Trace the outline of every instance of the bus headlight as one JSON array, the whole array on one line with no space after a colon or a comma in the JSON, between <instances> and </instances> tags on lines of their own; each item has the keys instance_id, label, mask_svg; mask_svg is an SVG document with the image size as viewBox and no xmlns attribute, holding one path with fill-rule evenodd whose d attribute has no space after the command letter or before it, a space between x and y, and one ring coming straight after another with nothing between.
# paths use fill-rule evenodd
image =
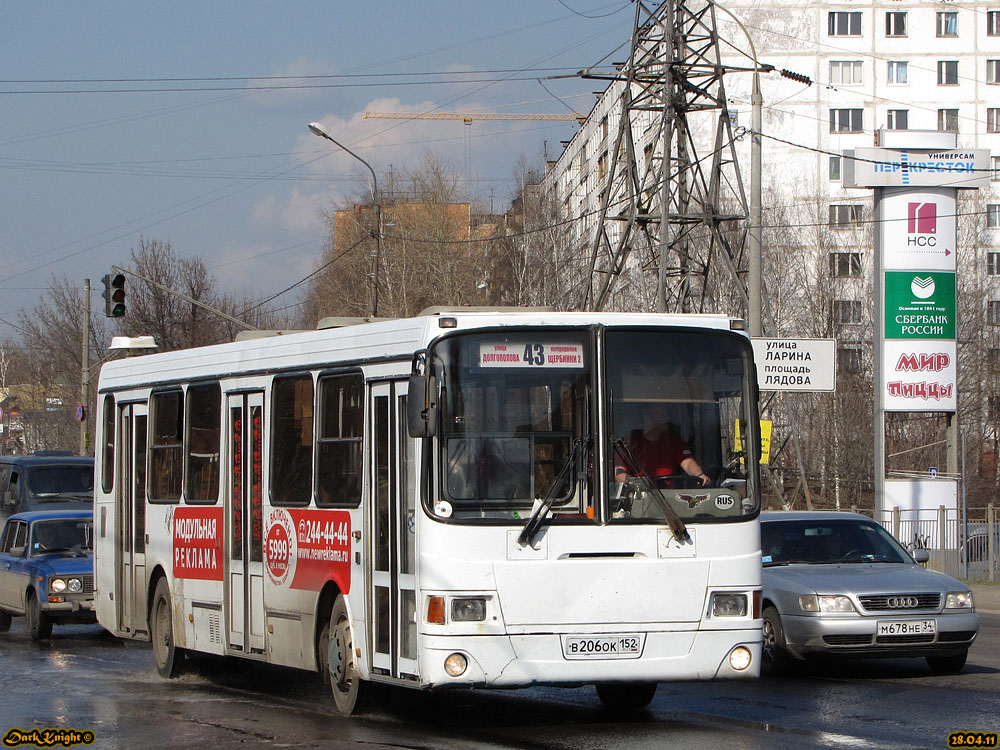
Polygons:
<instances>
[{"instance_id":1,"label":"bus headlight","mask_svg":"<svg viewBox=\"0 0 1000 750\"><path fill-rule=\"evenodd\" d=\"M486 598L478 597L476 598L453 598L451 601L451 622L473 622L484 621L486 618Z\"/></svg>"},{"instance_id":2,"label":"bus headlight","mask_svg":"<svg viewBox=\"0 0 1000 750\"><path fill-rule=\"evenodd\" d=\"M713 617L743 617L747 615L748 609L747 596L742 593L738 594L732 593L714 593L712 596L711 612Z\"/></svg>"},{"instance_id":3,"label":"bus headlight","mask_svg":"<svg viewBox=\"0 0 1000 750\"><path fill-rule=\"evenodd\" d=\"M65 580L61 578L55 578L50 581L49 587L52 591L60 593L66 590L67 586Z\"/></svg>"},{"instance_id":4,"label":"bus headlight","mask_svg":"<svg viewBox=\"0 0 1000 750\"><path fill-rule=\"evenodd\" d=\"M444 663L445 670L448 675L454 677L458 677L465 673L468 666L467 658L462 653L453 653L447 657Z\"/></svg>"}]
</instances>

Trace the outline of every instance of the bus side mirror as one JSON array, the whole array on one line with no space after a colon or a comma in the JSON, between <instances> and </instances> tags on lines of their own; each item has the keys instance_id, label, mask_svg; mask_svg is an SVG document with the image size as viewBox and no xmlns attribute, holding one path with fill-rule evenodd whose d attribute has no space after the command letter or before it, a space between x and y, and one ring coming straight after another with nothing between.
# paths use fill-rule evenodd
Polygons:
<instances>
[{"instance_id":1,"label":"bus side mirror","mask_svg":"<svg viewBox=\"0 0 1000 750\"><path fill-rule=\"evenodd\" d=\"M413 374L409 377L407 397L407 426L410 437L431 437L436 434L437 418L438 409L436 380L433 376Z\"/></svg>"}]
</instances>

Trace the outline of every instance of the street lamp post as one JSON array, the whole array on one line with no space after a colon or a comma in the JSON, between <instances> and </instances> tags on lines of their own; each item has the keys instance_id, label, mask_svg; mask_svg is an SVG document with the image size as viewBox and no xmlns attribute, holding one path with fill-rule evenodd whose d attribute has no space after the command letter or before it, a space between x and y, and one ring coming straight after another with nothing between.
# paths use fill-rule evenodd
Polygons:
<instances>
[{"instance_id":1,"label":"street lamp post","mask_svg":"<svg viewBox=\"0 0 1000 750\"><path fill-rule=\"evenodd\" d=\"M715 7L727 14L743 32L749 45L754 67L751 97L751 183L748 272L749 334L757 338L763 335L762 322L762 280L761 276L762 258L761 232L762 226L761 145L762 111L763 99L760 86L760 77L761 67L751 35L743 24L730 10L714 2ZM766 72L774 69L770 66L766 66L762 69Z\"/></svg>"},{"instance_id":2,"label":"street lamp post","mask_svg":"<svg viewBox=\"0 0 1000 750\"><path fill-rule=\"evenodd\" d=\"M377 317L378 307L378 272L381 244L380 206L377 187L377 176L370 164L348 148L334 139L321 123L313 122L308 125L309 129L313 134L328 140L359 161L370 171L373 179L372 190L374 222L374 228L372 232L376 242L376 247L370 275L371 280L370 301L371 318Z\"/></svg>"}]
</instances>

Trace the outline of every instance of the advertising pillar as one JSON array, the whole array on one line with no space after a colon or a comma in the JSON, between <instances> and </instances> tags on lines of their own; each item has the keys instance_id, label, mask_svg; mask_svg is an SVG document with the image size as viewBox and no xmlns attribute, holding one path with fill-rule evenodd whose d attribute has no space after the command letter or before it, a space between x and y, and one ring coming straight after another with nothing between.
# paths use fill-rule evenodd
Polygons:
<instances>
[{"instance_id":1,"label":"advertising pillar","mask_svg":"<svg viewBox=\"0 0 1000 750\"><path fill-rule=\"evenodd\" d=\"M880 148L860 148L847 153L844 187L874 188L876 225L875 240L875 504L876 518L880 520L888 498L912 497L918 508L956 507L957 490L954 480L914 493L908 487L886 487L885 420L886 412L943 412L951 415L951 425L958 407L956 326L957 190L983 186L989 181L989 150L957 148L956 133L932 131L879 131Z\"/></svg>"}]
</instances>

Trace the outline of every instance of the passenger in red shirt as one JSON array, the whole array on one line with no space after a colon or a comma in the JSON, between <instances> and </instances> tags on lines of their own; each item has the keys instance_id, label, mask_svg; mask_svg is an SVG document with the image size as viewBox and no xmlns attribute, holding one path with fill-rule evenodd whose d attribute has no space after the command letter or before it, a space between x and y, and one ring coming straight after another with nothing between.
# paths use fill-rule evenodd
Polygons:
<instances>
[{"instance_id":1,"label":"passenger in red shirt","mask_svg":"<svg viewBox=\"0 0 1000 750\"><path fill-rule=\"evenodd\" d=\"M633 430L630 436L629 447L639 464L654 481L663 480L662 485L670 487L669 477L685 473L699 479L701 486L707 486L711 480L694 457L690 448L678 434L677 428L667 420L667 413L663 405L653 404L644 415L645 428ZM627 477L627 471L624 465L615 466L616 480L622 483Z\"/></svg>"}]
</instances>

